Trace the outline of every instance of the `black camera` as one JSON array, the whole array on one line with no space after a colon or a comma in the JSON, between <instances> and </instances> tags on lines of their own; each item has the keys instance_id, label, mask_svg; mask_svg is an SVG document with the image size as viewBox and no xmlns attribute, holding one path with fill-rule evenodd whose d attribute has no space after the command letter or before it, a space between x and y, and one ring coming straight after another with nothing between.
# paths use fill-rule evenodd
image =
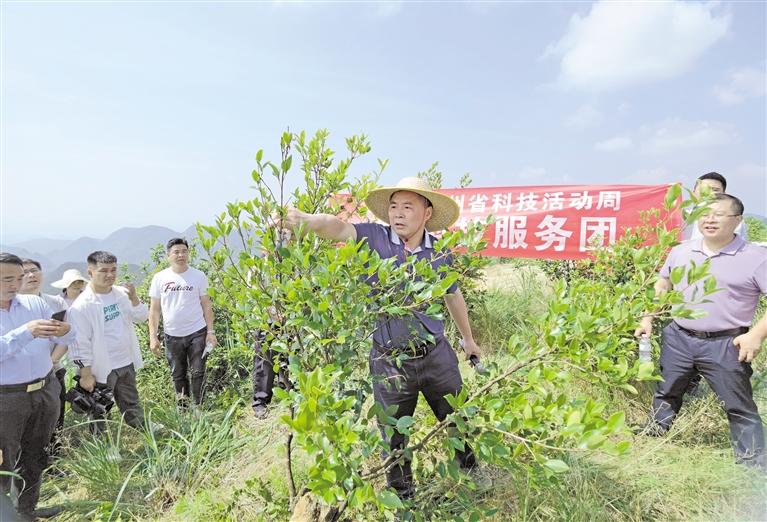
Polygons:
<instances>
[{"instance_id":1,"label":"black camera","mask_svg":"<svg viewBox=\"0 0 767 522\"><path fill-rule=\"evenodd\" d=\"M77 383L74 388L70 389L65 396L66 401L70 402L73 411L83 414L87 414L94 417L105 417L110 411L114 404L114 397L112 389L107 384L96 383L92 392L90 392L81 387L79 383L79 376L74 376Z\"/></svg>"}]
</instances>

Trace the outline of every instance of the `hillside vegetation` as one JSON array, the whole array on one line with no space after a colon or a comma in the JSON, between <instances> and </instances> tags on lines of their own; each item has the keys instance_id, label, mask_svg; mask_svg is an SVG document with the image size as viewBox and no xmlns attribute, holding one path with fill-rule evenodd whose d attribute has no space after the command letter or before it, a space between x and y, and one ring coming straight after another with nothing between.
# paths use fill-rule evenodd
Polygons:
<instances>
[{"instance_id":1,"label":"hillside vegetation","mask_svg":"<svg viewBox=\"0 0 767 522\"><path fill-rule=\"evenodd\" d=\"M283 134L281 162L271 164L258 153L253 178L259 198L230 204L214 224L200 227L201 247L210 256L198 264L211 276L218 338L225 342L208 360L207 396L203 409L177 412L167 363L145 352L146 367L139 372L139 387L148 419L163 426L154 432L138 432L114 420L106 437L94 441L80 417L68 415L65 452L44 484L44 502L64 503L69 508L61 520L289 520L372 520L608 520L766 520L767 485L763 476L734 463L725 416L710 393L688 399L669 435L661 439L635 434L632 428L646 423L657 367L637 360L633 331L642 312L652 311L664 322L688 312L669 306L682 298L677 290L658 296L648 290L676 234L666 230L662 211L647 212L646 224L584 262L523 261L491 262L471 254L481 249L481 227L443 235L436 247L460 251L448 273L436 274L428 264L408 262L397 267L372 255L363 244L332 245L308 235L284 244L267 222L284 203L283 193L265 185L262 177L272 172L281 188L296 156L307 186L293 193L293 203L308 212L327 211L327 195L347 190L361 198L375 183L375 176L346 182L346 170L356 157L370 150L364 136L347 139L349 156L335 163L322 131L313 136ZM440 303L452 280L458 280L469 302L471 322L489 371L480 375L463 362L464 391L449 399L456 411L448 423L437 423L423 400L413 417L397 420L371 402L366 353L375 310L398 316L419 305L435 316L445 312ZM267 419L255 420L250 409L253 330L267 331L267 341L287 359L291 385L279 391ZM410 436L417 490L414 500L404 503L384 486L378 423ZM483 466L470 476L459 471L451 457L469 440ZM753 386L762 412L767 408L765 355L754 364ZM716 287L704 268L688 269L689 280L706 282L703 299ZM233 232L243 236L235 255L226 242ZM366 280L374 272L384 281L372 294ZM678 188L666 197L666 211L677 205ZM268 319L278 313L285 326L275 330ZM447 337L457 348L457 334L451 325ZM162 251L154 250L154 262L159 265Z\"/></svg>"}]
</instances>

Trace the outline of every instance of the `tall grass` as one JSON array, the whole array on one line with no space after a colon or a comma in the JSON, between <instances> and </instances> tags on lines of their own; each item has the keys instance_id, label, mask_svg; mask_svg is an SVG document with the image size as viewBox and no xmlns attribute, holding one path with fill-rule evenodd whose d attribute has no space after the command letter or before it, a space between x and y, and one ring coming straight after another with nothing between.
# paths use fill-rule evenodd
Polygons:
<instances>
[{"instance_id":1,"label":"tall grass","mask_svg":"<svg viewBox=\"0 0 767 522\"><path fill-rule=\"evenodd\" d=\"M234 403L223 415L206 413L181 414L174 410L157 410L154 420L164 425L159 431L144 431L141 458L142 465L141 474L153 488L146 494L145 499L158 498L162 505L169 505L184 493L205 485L211 473L231 458L247 442L248 436L236 433L234 424L235 416L239 403Z\"/></svg>"},{"instance_id":2,"label":"tall grass","mask_svg":"<svg viewBox=\"0 0 767 522\"><path fill-rule=\"evenodd\" d=\"M65 451L57 465L64 475L45 482L45 496L72 499L64 503L68 509L64 518L139 519L167 509L183 495L205 487L215 487L222 475L226 473L233 458L248 442L250 435L238 432L235 426L238 412L242 404L237 402L224 412L179 412L174 408L154 408L147 412L147 423L161 423L162 427L152 430L137 431L119 422L110 422L108 430L100 437L91 436L84 423L69 429Z\"/></svg>"},{"instance_id":3,"label":"tall grass","mask_svg":"<svg viewBox=\"0 0 767 522\"><path fill-rule=\"evenodd\" d=\"M84 425L68 425L64 455L57 465L67 476L44 481L45 500L65 501L70 510L60 520L143 520L286 520L288 506L264 501L269 495L287 492L283 468L285 427L279 423L280 405L274 403L272 415L264 421L254 421L240 399L249 394L250 349L229 343L213 356L208 411L181 413L176 410L167 362L152 358L139 374L139 388L149 419L165 426L157 432L140 432L111 421L108 434L95 440ZM495 481L492 491L475 492L475 503L498 508L493 520L547 521L552 520L638 521L651 520L767 520L767 480L733 462L726 417L712 394L687 401L667 438L633 437L631 453L620 457L595 454L569 456L570 470L546 488L534 487L521 466L515 473L488 468ZM546 305L547 287L536 271L519 262L500 275L502 284L489 288L471 308L471 325L486 357L502 365L508 356L504 347L510 334L535 327L536 318ZM462 519L470 509L457 493L468 485L432 476L418 475L420 509L434 520ZM594 387L584 391L609 402L611 409L624 411L630 425L646 421L653 389L650 385L639 383L636 397L622 391ZM763 414L767 409L767 358L763 353L754 365L754 393ZM417 411L418 422L428 427L435 420L423 400ZM302 474L300 455L294 472Z\"/></svg>"}]
</instances>

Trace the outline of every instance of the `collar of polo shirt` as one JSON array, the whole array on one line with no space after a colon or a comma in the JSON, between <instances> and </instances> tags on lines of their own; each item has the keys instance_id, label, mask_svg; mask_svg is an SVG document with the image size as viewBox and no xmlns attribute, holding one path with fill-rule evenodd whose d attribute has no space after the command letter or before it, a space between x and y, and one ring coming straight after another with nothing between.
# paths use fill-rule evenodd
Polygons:
<instances>
[{"instance_id":1,"label":"collar of polo shirt","mask_svg":"<svg viewBox=\"0 0 767 522\"><path fill-rule=\"evenodd\" d=\"M724 247L712 257L722 254L729 255L735 255L738 251L742 249L746 242L743 238L736 234L731 242ZM691 250L706 254L703 248L703 238L702 240L697 241L696 246Z\"/></svg>"},{"instance_id":2,"label":"collar of polo shirt","mask_svg":"<svg viewBox=\"0 0 767 522\"><path fill-rule=\"evenodd\" d=\"M430 235L428 231L424 230L424 238L419 246L414 250L409 252L414 253L418 253L426 249L432 249L433 247ZM389 232L389 238L392 243L398 245L402 244L402 242L395 232L391 226L388 226Z\"/></svg>"}]
</instances>

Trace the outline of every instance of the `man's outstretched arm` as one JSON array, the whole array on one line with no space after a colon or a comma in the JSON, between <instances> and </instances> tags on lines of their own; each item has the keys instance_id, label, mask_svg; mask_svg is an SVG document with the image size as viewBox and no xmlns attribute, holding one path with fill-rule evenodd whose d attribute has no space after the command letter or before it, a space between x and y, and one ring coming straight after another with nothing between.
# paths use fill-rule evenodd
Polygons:
<instances>
[{"instance_id":1,"label":"man's outstretched arm","mask_svg":"<svg viewBox=\"0 0 767 522\"><path fill-rule=\"evenodd\" d=\"M297 231L302 225L305 230L309 230L323 238L335 241L346 241L352 239L357 240L357 232L353 225L344 221L337 217L327 214L312 214L306 213L294 208L288 208L285 216L282 220L281 227ZM276 226L280 226L280 220L275 218Z\"/></svg>"}]
</instances>

